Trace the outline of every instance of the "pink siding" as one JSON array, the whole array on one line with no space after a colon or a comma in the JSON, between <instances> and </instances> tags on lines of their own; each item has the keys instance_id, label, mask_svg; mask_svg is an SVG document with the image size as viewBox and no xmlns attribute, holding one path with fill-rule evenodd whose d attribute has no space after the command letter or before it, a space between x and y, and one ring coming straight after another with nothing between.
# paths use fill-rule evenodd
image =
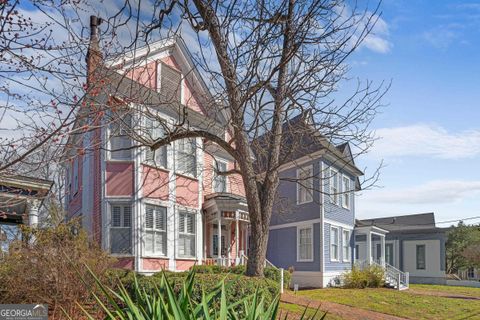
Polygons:
<instances>
[{"instance_id":1,"label":"pink siding","mask_svg":"<svg viewBox=\"0 0 480 320\"><path fill-rule=\"evenodd\" d=\"M230 225L231 234L230 235L230 249L231 247L230 254L230 258L236 258L236 253L237 255L236 248L236 223L234 222L233 221Z\"/></svg>"},{"instance_id":2,"label":"pink siding","mask_svg":"<svg viewBox=\"0 0 480 320\"><path fill-rule=\"evenodd\" d=\"M186 177L181 175L176 175L176 202L179 204L190 207L198 207L199 184L198 180Z\"/></svg>"},{"instance_id":3,"label":"pink siding","mask_svg":"<svg viewBox=\"0 0 480 320\"><path fill-rule=\"evenodd\" d=\"M148 271L146 270L153 271L168 270L169 259L149 258L145 258L143 259L142 260L143 270Z\"/></svg>"},{"instance_id":4,"label":"pink siding","mask_svg":"<svg viewBox=\"0 0 480 320\"><path fill-rule=\"evenodd\" d=\"M169 183L168 175L168 171L163 170L148 166L142 164L142 174L141 187L143 191L143 196L150 198L155 198L163 200L168 200L169 196L168 181Z\"/></svg>"},{"instance_id":5,"label":"pink siding","mask_svg":"<svg viewBox=\"0 0 480 320\"><path fill-rule=\"evenodd\" d=\"M176 270L179 271L184 271L188 270L195 265L196 261L194 260L176 260Z\"/></svg>"},{"instance_id":6,"label":"pink siding","mask_svg":"<svg viewBox=\"0 0 480 320\"><path fill-rule=\"evenodd\" d=\"M107 196L129 196L133 195L133 178L134 168L132 163L116 162L107 162L106 167L106 192Z\"/></svg>"},{"instance_id":7,"label":"pink siding","mask_svg":"<svg viewBox=\"0 0 480 320\"><path fill-rule=\"evenodd\" d=\"M233 174L228 177L229 180L230 190L231 193L240 195L245 196L245 191L242 177L238 174ZM235 166L233 162L229 162L228 165L228 169L231 170L235 168Z\"/></svg>"},{"instance_id":8,"label":"pink siding","mask_svg":"<svg viewBox=\"0 0 480 320\"><path fill-rule=\"evenodd\" d=\"M144 66L138 67L127 72L126 76L140 83L145 86L150 88L156 90L157 86L157 62L153 61Z\"/></svg>"},{"instance_id":9,"label":"pink siding","mask_svg":"<svg viewBox=\"0 0 480 320\"><path fill-rule=\"evenodd\" d=\"M130 270L134 270L134 259L129 257L127 258L118 258L115 264L114 265L115 268L121 268Z\"/></svg>"}]
</instances>

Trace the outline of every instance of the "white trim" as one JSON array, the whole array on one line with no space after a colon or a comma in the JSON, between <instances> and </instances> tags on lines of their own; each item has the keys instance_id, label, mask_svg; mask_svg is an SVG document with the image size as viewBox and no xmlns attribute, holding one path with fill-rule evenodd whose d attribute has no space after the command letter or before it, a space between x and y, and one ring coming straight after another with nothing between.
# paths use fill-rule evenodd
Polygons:
<instances>
[{"instance_id":1,"label":"white trim","mask_svg":"<svg viewBox=\"0 0 480 320\"><path fill-rule=\"evenodd\" d=\"M356 228L352 225L350 225L343 223L339 222L326 218L325 217L324 222L327 224L333 225L334 226L343 228L344 229L353 230Z\"/></svg>"},{"instance_id":2,"label":"white trim","mask_svg":"<svg viewBox=\"0 0 480 320\"><path fill-rule=\"evenodd\" d=\"M325 206L324 183L324 164L321 159L319 162L320 171L319 172L320 177L319 181L320 197L320 221L321 219L320 228L320 254L321 264L320 268L321 272L325 272L325 250L324 246L325 242L325 231L324 227L325 223Z\"/></svg>"},{"instance_id":3,"label":"white trim","mask_svg":"<svg viewBox=\"0 0 480 320\"><path fill-rule=\"evenodd\" d=\"M281 172L288 169L297 168L311 161L312 161L321 156L325 153L325 150L320 150L297 159L285 164L281 165L278 170Z\"/></svg>"},{"instance_id":4,"label":"white trim","mask_svg":"<svg viewBox=\"0 0 480 320\"><path fill-rule=\"evenodd\" d=\"M340 185L341 175L339 172L339 170L332 166L330 166L328 171L329 177L328 176L329 182L329 198L330 204L332 204L339 207L341 206L341 200L340 196L342 195L340 191ZM336 192L332 193L332 185L334 184L335 178L336 177L337 179Z\"/></svg>"},{"instance_id":5,"label":"white trim","mask_svg":"<svg viewBox=\"0 0 480 320\"><path fill-rule=\"evenodd\" d=\"M298 168L296 171L296 204L299 205L313 202L313 176L314 178L313 164L311 164ZM300 174L302 172L308 171L306 170L309 170L311 175L302 181L308 182L307 181L311 180L311 186L312 186L310 190L309 191L307 186L306 188L307 183L305 183L299 182ZM302 202L300 200L300 187L304 187L306 191L306 200ZM307 195L311 196L309 201Z\"/></svg>"},{"instance_id":6,"label":"white trim","mask_svg":"<svg viewBox=\"0 0 480 320\"><path fill-rule=\"evenodd\" d=\"M305 224L297 226L297 240L296 244L297 258L296 262L313 262L314 260L314 231L313 224ZM310 229L311 231L311 251L310 249L311 258L309 259L301 259L299 255L300 255L299 244L300 246L300 230L302 230L303 229Z\"/></svg>"},{"instance_id":7,"label":"white trim","mask_svg":"<svg viewBox=\"0 0 480 320\"><path fill-rule=\"evenodd\" d=\"M301 221L289 223L278 225L271 226L270 225L269 230L273 230L286 228L295 227L307 224L321 223L321 219L319 218L316 219L314 219Z\"/></svg>"},{"instance_id":8,"label":"white trim","mask_svg":"<svg viewBox=\"0 0 480 320\"><path fill-rule=\"evenodd\" d=\"M341 194L341 206L345 209L351 210L351 203L352 199L351 192L350 190L347 191L343 189L345 189L344 180L347 180L348 182L348 188L351 189L352 181L349 176L342 173L341 178L342 193ZM345 198L343 197L348 196L348 204L347 206L344 202Z\"/></svg>"},{"instance_id":9,"label":"white trim","mask_svg":"<svg viewBox=\"0 0 480 320\"><path fill-rule=\"evenodd\" d=\"M333 262L339 262L340 260L340 229L338 226L330 225L330 251L329 249L330 255L330 261ZM332 239L332 230L335 229L337 230L337 244L336 242L337 248L337 258L332 258L332 244L333 246Z\"/></svg>"},{"instance_id":10,"label":"white trim","mask_svg":"<svg viewBox=\"0 0 480 320\"><path fill-rule=\"evenodd\" d=\"M351 230L346 229L342 229L342 261L345 262L351 262L352 250L351 249L350 243L352 235L352 234ZM348 245L346 247L344 241L345 239L344 237L345 233L348 233ZM348 249L348 254L346 260L345 257L345 253L344 251L345 247L349 248Z\"/></svg>"}]
</instances>

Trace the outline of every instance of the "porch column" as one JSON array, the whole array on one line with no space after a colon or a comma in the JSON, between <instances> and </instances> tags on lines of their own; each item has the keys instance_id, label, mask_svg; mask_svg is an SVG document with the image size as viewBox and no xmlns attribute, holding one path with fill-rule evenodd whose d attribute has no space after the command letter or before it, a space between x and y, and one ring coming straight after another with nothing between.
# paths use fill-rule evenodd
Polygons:
<instances>
[{"instance_id":1,"label":"porch column","mask_svg":"<svg viewBox=\"0 0 480 320\"><path fill-rule=\"evenodd\" d=\"M383 235L380 237L381 243L381 260L380 258L381 264L384 268L386 263L385 256L385 235Z\"/></svg>"},{"instance_id":2,"label":"porch column","mask_svg":"<svg viewBox=\"0 0 480 320\"><path fill-rule=\"evenodd\" d=\"M221 211L219 211L217 212L218 226L218 230L217 234L218 240L218 257L220 264L221 262L221 256L222 246L221 223Z\"/></svg>"},{"instance_id":3,"label":"porch column","mask_svg":"<svg viewBox=\"0 0 480 320\"><path fill-rule=\"evenodd\" d=\"M236 254L236 264L238 264L239 252L239 243L240 239L239 234L239 213L240 212L236 211L236 216L235 214L236 222L235 238Z\"/></svg>"},{"instance_id":4,"label":"porch column","mask_svg":"<svg viewBox=\"0 0 480 320\"><path fill-rule=\"evenodd\" d=\"M27 204L28 216L28 223L30 227L35 227L38 225L38 221L40 204L40 200L34 199L36 200L28 200Z\"/></svg>"},{"instance_id":5,"label":"porch column","mask_svg":"<svg viewBox=\"0 0 480 320\"><path fill-rule=\"evenodd\" d=\"M366 250L367 264L370 265L371 265L372 261L372 248L371 237L372 235L370 231L367 231L366 244Z\"/></svg>"}]
</instances>

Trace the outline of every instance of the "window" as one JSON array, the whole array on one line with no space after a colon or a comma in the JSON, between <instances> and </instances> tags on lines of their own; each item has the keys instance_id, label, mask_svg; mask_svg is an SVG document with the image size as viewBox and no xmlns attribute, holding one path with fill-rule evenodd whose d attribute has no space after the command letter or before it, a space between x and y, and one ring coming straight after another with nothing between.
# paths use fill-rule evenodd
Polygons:
<instances>
[{"instance_id":1,"label":"window","mask_svg":"<svg viewBox=\"0 0 480 320\"><path fill-rule=\"evenodd\" d=\"M313 228L310 226L306 227L302 227L297 229L297 258L298 261L313 261Z\"/></svg>"},{"instance_id":2,"label":"window","mask_svg":"<svg viewBox=\"0 0 480 320\"><path fill-rule=\"evenodd\" d=\"M196 167L196 142L194 138L190 139L186 139L178 140L177 145L177 170L181 173L190 175L196 177L197 172Z\"/></svg>"},{"instance_id":3,"label":"window","mask_svg":"<svg viewBox=\"0 0 480 320\"><path fill-rule=\"evenodd\" d=\"M335 169L331 169L330 172L330 180L329 184L330 188L330 196L331 202L338 205L339 203L339 177L338 173Z\"/></svg>"},{"instance_id":4,"label":"window","mask_svg":"<svg viewBox=\"0 0 480 320\"><path fill-rule=\"evenodd\" d=\"M385 259L386 263L387 263L392 266L394 265L393 258L393 244L391 243L385 245Z\"/></svg>"},{"instance_id":5,"label":"window","mask_svg":"<svg viewBox=\"0 0 480 320\"><path fill-rule=\"evenodd\" d=\"M192 213L184 212L179 212L179 251L178 253L180 257L196 257L195 251L196 247L195 240L195 234L196 230L195 225L195 221L196 215Z\"/></svg>"},{"instance_id":6,"label":"window","mask_svg":"<svg viewBox=\"0 0 480 320\"><path fill-rule=\"evenodd\" d=\"M331 246L330 250L330 254L331 260L337 261L339 257L338 253L339 249L338 247L339 245L339 231L337 227L331 227L330 240Z\"/></svg>"},{"instance_id":7,"label":"window","mask_svg":"<svg viewBox=\"0 0 480 320\"><path fill-rule=\"evenodd\" d=\"M416 248L416 269L419 270L425 270L426 268L426 256L425 245L417 245Z\"/></svg>"},{"instance_id":8,"label":"window","mask_svg":"<svg viewBox=\"0 0 480 320\"><path fill-rule=\"evenodd\" d=\"M469 267L467 270L467 278L470 279L474 279L475 277L475 269L473 267Z\"/></svg>"},{"instance_id":9,"label":"window","mask_svg":"<svg viewBox=\"0 0 480 320\"><path fill-rule=\"evenodd\" d=\"M161 76L160 83L160 90L163 95L168 101L180 103L181 101L181 73L166 64L162 63L160 72Z\"/></svg>"},{"instance_id":10,"label":"window","mask_svg":"<svg viewBox=\"0 0 480 320\"><path fill-rule=\"evenodd\" d=\"M345 208L349 209L350 207L350 181L349 177L343 176L342 177L342 188L343 186L342 193L342 206Z\"/></svg>"},{"instance_id":11,"label":"window","mask_svg":"<svg viewBox=\"0 0 480 320\"><path fill-rule=\"evenodd\" d=\"M123 117L119 117L119 116L110 123L109 127L110 149L110 159L117 160L130 160L132 156L131 148L132 146L130 137L128 136L128 132L127 128L131 127L132 120L130 114L128 114Z\"/></svg>"},{"instance_id":12,"label":"window","mask_svg":"<svg viewBox=\"0 0 480 320\"><path fill-rule=\"evenodd\" d=\"M357 245L359 244L355 245L355 259L358 260L359 260L359 245Z\"/></svg>"},{"instance_id":13,"label":"window","mask_svg":"<svg viewBox=\"0 0 480 320\"><path fill-rule=\"evenodd\" d=\"M218 242L218 235L216 234L214 234L212 239L213 253L214 256L218 256L219 243ZM221 251L221 255L224 256L227 254L226 246L225 237L224 235L221 236L222 242Z\"/></svg>"},{"instance_id":14,"label":"window","mask_svg":"<svg viewBox=\"0 0 480 320\"><path fill-rule=\"evenodd\" d=\"M167 217L167 210L165 207L150 205L146 205L145 220L145 253L148 255L166 255L167 241L167 225L166 221Z\"/></svg>"},{"instance_id":15,"label":"window","mask_svg":"<svg viewBox=\"0 0 480 320\"><path fill-rule=\"evenodd\" d=\"M79 169L78 156L76 156L73 162L73 176L72 195L73 195L77 194L79 185Z\"/></svg>"},{"instance_id":16,"label":"window","mask_svg":"<svg viewBox=\"0 0 480 320\"><path fill-rule=\"evenodd\" d=\"M227 169L227 163L216 160L216 168L214 168L214 192L227 192L227 185L226 176L224 175L218 175L217 171L218 172L225 172Z\"/></svg>"},{"instance_id":17,"label":"window","mask_svg":"<svg viewBox=\"0 0 480 320\"><path fill-rule=\"evenodd\" d=\"M167 166L167 146L165 145L153 151L150 147L146 146L146 155L145 157L146 161L150 161L159 166L166 168ZM165 136L164 124L161 123L157 120L149 118L146 118L146 129L147 137L153 141L157 141L156 140Z\"/></svg>"},{"instance_id":18,"label":"window","mask_svg":"<svg viewBox=\"0 0 480 320\"><path fill-rule=\"evenodd\" d=\"M313 201L312 193L313 185L313 166L308 166L297 170L297 204L301 204L311 202Z\"/></svg>"},{"instance_id":19,"label":"window","mask_svg":"<svg viewBox=\"0 0 480 320\"><path fill-rule=\"evenodd\" d=\"M111 216L110 239L110 249L111 253L116 254L131 254L131 240L132 236L131 231L132 223L132 210L130 204L111 204Z\"/></svg>"},{"instance_id":20,"label":"window","mask_svg":"<svg viewBox=\"0 0 480 320\"><path fill-rule=\"evenodd\" d=\"M351 254L350 247L350 231L346 230L343 230L343 237L342 241L343 249L343 261L350 261Z\"/></svg>"}]
</instances>

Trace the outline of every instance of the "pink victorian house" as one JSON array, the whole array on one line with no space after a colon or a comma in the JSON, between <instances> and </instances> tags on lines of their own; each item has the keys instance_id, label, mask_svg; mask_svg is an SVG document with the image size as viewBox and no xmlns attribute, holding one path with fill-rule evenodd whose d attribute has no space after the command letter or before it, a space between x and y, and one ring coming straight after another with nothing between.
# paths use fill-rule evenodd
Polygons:
<instances>
[{"instance_id":1,"label":"pink victorian house","mask_svg":"<svg viewBox=\"0 0 480 320\"><path fill-rule=\"evenodd\" d=\"M76 126L80 127L86 123L100 124L91 130L70 137L68 153L66 187L66 208L69 218L80 217L84 229L107 251L119 259L120 265L146 274L162 270L186 270L195 264L215 264L233 265L241 262L248 247L249 221L242 180L236 175L223 176L216 174L217 170L227 170L235 168L234 160L217 145L200 138L178 140L153 152L147 146L131 148L136 142L129 135L123 134L117 123L108 123L105 117L91 115L78 119ZM103 61L98 42L97 32L98 18L91 17L91 41L87 60L89 88L97 85L97 70L110 72L107 79L91 99L88 105L92 109L99 100L113 107L118 103L149 111L130 115L121 121L142 136L140 127L149 128L148 134L162 134L156 131L160 126L154 122L161 118L168 126L178 122L178 107L174 108L162 104L155 108L155 100L166 93L173 93L174 102L186 109L188 123L193 126L216 122L216 132L228 140L228 130L223 116L208 114L204 101L209 92L201 76L195 69L186 46L181 40L173 39L163 40L111 61ZM133 58L142 57L143 63L137 67ZM142 97L148 94L148 103L142 104ZM149 118L147 114L155 114L155 119ZM180 90L173 90L173 85L179 86ZM134 95L136 99L126 99Z\"/></svg>"}]
</instances>

